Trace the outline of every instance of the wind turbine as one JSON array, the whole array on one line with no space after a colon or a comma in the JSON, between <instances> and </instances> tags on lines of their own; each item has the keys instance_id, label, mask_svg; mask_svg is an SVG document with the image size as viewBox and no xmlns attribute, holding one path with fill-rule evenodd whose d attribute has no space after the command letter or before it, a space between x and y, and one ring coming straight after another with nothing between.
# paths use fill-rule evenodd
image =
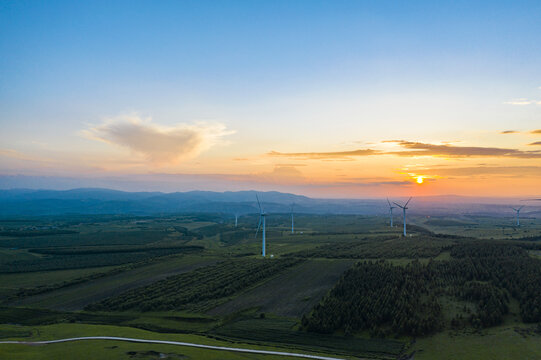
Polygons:
<instances>
[{"instance_id":1,"label":"wind turbine","mask_svg":"<svg viewBox=\"0 0 541 360\"><path fill-rule=\"evenodd\" d=\"M265 251L266 229L265 218L266 214L263 210L260 203L259 199L256 192L256 197L258 204L260 212L259 222L257 230L255 236L256 239L261 226L262 224L262 255L264 258L266 254Z\"/></svg>"},{"instance_id":2,"label":"wind turbine","mask_svg":"<svg viewBox=\"0 0 541 360\"><path fill-rule=\"evenodd\" d=\"M237 227L238 223L238 215L239 214L235 213L235 229Z\"/></svg>"},{"instance_id":3,"label":"wind turbine","mask_svg":"<svg viewBox=\"0 0 541 360\"><path fill-rule=\"evenodd\" d=\"M520 226L519 216L520 210L525 206L522 206L517 209L516 209L512 207L511 207L516 213L516 226Z\"/></svg>"},{"instance_id":4,"label":"wind turbine","mask_svg":"<svg viewBox=\"0 0 541 360\"><path fill-rule=\"evenodd\" d=\"M390 227L393 227L393 209L397 207L392 206L388 198L387 197L388 206L389 204L390 218Z\"/></svg>"},{"instance_id":5,"label":"wind turbine","mask_svg":"<svg viewBox=\"0 0 541 360\"><path fill-rule=\"evenodd\" d=\"M403 206L395 202L392 203L396 204L399 207L403 209L403 224L404 228L403 231L403 235L406 236L406 211L408 208L407 206L410 201L411 201L412 197L410 197L408 201Z\"/></svg>"},{"instance_id":6,"label":"wind turbine","mask_svg":"<svg viewBox=\"0 0 541 360\"><path fill-rule=\"evenodd\" d=\"M293 214L294 202L291 206L291 234L294 234L294 212Z\"/></svg>"}]
</instances>

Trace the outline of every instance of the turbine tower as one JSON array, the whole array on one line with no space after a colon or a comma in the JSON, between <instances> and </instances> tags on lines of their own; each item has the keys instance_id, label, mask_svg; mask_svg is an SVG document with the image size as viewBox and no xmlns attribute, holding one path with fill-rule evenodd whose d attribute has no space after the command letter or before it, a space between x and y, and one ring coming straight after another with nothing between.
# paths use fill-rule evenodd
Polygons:
<instances>
[{"instance_id":1,"label":"turbine tower","mask_svg":"<svg viewBox=\"0 0 541 360\"><path fill-rule=\"evenodd\" d=\"M260 212L259 222L258 227L256 231L255 238L257 238L258 233L261 226L262 224L262 255L264 258L266 254L265 249L266 243L265 245L266 237L266 229L265 218L266 214L263 210L260 203L259 199L256 192L256 197L258 204Z\"/></svg>"},{"instance_id":2,"label":"turbine tower","mask_svg":"<svg viewBox=\"0 0 541 360\"><path fill-rule=\"evenodd\" d=\"M512 208L516 213L516 226L520 226L520 222L519 218L520 210L525 206L522 206L517 209L513 208Z\"/></svg>"},{"instance_id":3,"label":"turbine tower","mask_svg":"<svg viewBox=\"0 0 541 360\"><path fill-rule=\"evenodd\" d=\"M406 236L406 211L408 208L407 206L410 201L412 198L411 196L409 199L403 206L395 202L393 202L394 204L403 209L403 224L404 228L403 231L403 235Z\"/></svg>"},{"instance_id":4,"label":"turbine tower","mask_svg":"<svg viewBox=\"0 0 541 360\"><path fill-rule=\"evenodd\" d=\"M291 234L294 234L294 212L293 214L294 202L291 206Z\"/></svg>"},{"instance_id":5,"label":"turbine tower","mask_svg":"<svg viewBox=\"0 0 541 360\"><path fill-rule=\"evenodd\" d=\"M393 209L397 207L392 206L388 198L387 197L388 206L389 204L390 218L390 227L393 227Z\"/></svg>"},{"instance_id":6,"label":"turbine tower","mask_svg":"<svg viewBox=\"0 0 541 360\"><path fill-rule=\"evenodd\" d=\"M237 227L238 223L238 214L235 213L235 229Z\"/></svg>"}]
</instances>

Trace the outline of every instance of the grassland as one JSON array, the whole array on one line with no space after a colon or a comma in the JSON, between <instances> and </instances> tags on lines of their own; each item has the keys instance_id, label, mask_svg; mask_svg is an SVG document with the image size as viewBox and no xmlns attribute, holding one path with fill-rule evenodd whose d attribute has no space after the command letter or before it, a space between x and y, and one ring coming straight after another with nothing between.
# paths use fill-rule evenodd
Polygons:
<instances>
[{"instance_id":1,"label":"grassland","mask_svg":"<svg viewBox=\"0 0 541 360\"><path fill-rule=\"evenodd\" d=\"M322 335L295 330L296 322L289 319L275 318L242 318L237 321L218 328L210 333L224 339L242 339L257 344L273 344L301 350L329 352L341 355L351 355L371 357L376 356L383 358L388 357L395 357L403 351L404 343L400 341L388 339L374 339L349 336L350 337L327 335Z\"/></svg>"},{"instance_id":2,"label":"grassland","mask_svg":"<svg viewBox=\"0 0 541 360\"><path fill-rule=\"evenodd\" d=\"M422 226L433 232L444 234L468 237L491 239L516 239L525 238L533 236L540 236L541 232L541 220L521 215L521 226L516 226L515 220L514 216L504 217L472 216L449 217L433 217L429 218L423 217L413 217L412 219L415 224Z\"/></svg>"},{"instance_id":3,"label":"grassland","mask_svg":"<svg viewBox=\"0 0 541 360\"><path fill-rule=\"evenodd\" d=\"M169 257L138 267L107 276L88 281L82 283L37 295L28 297L12 302L12 305L19 306L34 306L59 310L81 310L88 305L122 293L129 290L144 286L171 276L181 274L214 263L218 259L211 257L179 256Z\"/></svg>"},{"instance_id":4,"label":"grassland","mask_svg":"<svg viewBox=\"0 0 541 360\"><path fill-rule=\"evenodd\" d=\"M523 324L521 307L525 300L515 299L508 290L508 312L502 315L502 325L475 328L466 321L460 326L451 329L453 319L477 313L477 301L463 300L444 285L435 298L441 307L442 329L425 336L398 335L384 327L382 331L338 329L331 334L308 332L302 327L302 318L309 315L342 279L346 271L359 261L385 262L399 267L394 270L399 274L415 265L426 269L460 259L457 247L483 239L493 244L516 247L521 254L538 259L541 246L541 220L525 219L521 228L497 227L502 219L483 217L412 217L413 226L408 228L408 238L401 237L401 227L388 228L387 217L296 215L296 234L290 232L290 217L286 214L268 216L267 251L274 258L260 259L261 241L253 238L257 216L243 216L235 229L230 216L217 214L185 214L158 217L112 216L79 216L15 219L0 222L0 289L0 338L47 339L78 336L109 335L172 340L252 348L261 348L325 354L354 359L365 358L395 359L415 352L415 359L476 359L531 358L539 358L541 340L536 323ZM156 345L100 341L90 341L33 347L18 345L0 345L0 358L21 359L75 358L152 359L164 354L170 358L201 359L272 359L278 357ZM130 300L133 306L92 309L91 304L110 303L122 298ZM140 308L145 303L165 304L164 295L168 300L190 298L181 306ZM191 247L203 247L195 252L155 252L161 250L187 249ZM46 265L52 262L64 263L55 270ZM427 295L437 287L431 285L426 287ZM263 276L257 275L268 266L272 265ZM14 264L29 266L16 268Z\"/></svg>"},{"instance_id":5,"label":"grassland","mask_svg":"<svg viewBox=\"0 0 541 360\"><path fill-rule=\"evenodd\" d=\"M93 341L86 341L38 346L12 345L0 345L0 358L21 360L32 359L103 359L156 359L162 354L166 354L171 358L189 359L232 360L250 359L283 360L287 358L280 356L248 354L165 345L149 344L136 344L117 341ZM33 340L40 339L42 340L82 336L112 336L129 337L145 339L155 339L188 342L208 345L231 346L230 342L213 339L204 336L185 334L158 334L139 329L106 325L68 324L38 326L30 328L8 325L0 325L0 333L24 333L30 331L31 335L22 337L8 337L12 339ZM234 346L255 349L285 351L282 347L272 346L262 346L251 343L236 342ZM318 354L317 351L311 351L310 354ZM329 353L319 353L325 356ZM347 355L343 358L352 358Z\"/></svg>"},{"instance_id":6,"label":"grassland","mask_svg":"<svg viewBox=\"0 0 541 360\"><path fill-rule=\"evenodd\" d=\"M4 300L12 297L21 289L33 289L40 288L54 284L58 284L66 282L70 282L76 279L93 275L98 274L106 273L116 268L115 266L111 266L107 267L102 267L78 269L34 272L30 275L27 273L18 273L0 274L0 297Z\"/></svg>"},{"instance_id":7,"label":"grassland","mask_svg":"<svg viewBox=\"0 0 541 360\"><path fill-rule=\"evenodd\" d=\"M439 359L443 360L466 359L493 360L524 359L541 359L541 334L537 333L535 327L514 324L495 327L479 332L460 332L446 331L426 338L418 338L410 350L415 352L415 360L426 360Z\"/></svg>"}]
</instances>

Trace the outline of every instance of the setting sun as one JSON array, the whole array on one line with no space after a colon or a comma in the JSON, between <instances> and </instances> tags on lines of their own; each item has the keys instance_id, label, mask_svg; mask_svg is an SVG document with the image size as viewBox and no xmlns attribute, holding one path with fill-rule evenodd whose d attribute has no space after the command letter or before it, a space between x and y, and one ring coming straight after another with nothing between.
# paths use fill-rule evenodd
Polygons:
<instances>
[{"instance_id":1,"label":"setting sun","mask_svg":"<svg viewBox=\"0 0 541 360\"><path fill-rule=\"evenodd\" d=\"M422 184L423 182L424 181L422 176L418 176L416 181L418 184Z\"/></svg>"}]
</instances>

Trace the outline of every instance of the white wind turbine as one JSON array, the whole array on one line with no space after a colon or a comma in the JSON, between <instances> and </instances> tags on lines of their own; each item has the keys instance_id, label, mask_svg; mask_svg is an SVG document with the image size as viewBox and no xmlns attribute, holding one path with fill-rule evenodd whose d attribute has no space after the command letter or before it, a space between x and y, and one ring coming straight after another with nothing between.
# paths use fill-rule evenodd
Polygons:
<instances>
[{"instance_id":1,"label":"white wind turbine","mask_svg":"<svg viewBox=\"0 0 541 360\"><path fill-rule=\"evenodd\" d=\"M409 199L403 206L395 202L392 203L396 204L399 207L403 209L403 227L404 225L403 231L403 235L406 236L406 211L408 208L407 206L410 201L411 201L412 197L409 198Z\"/></svg>"},{"instance_id":2,"label":"white wind turbine","mask_svg":"<svg viewBox=\"0 0 541 360\"><path fill-rule=\"evenodd\" d=\"M519 218L520 210L525 206L522 206L517 209L516 209L512 207L512 208L516 213L516 226L520 226L520 222Z\"/></svg>"},{"instance_id":3,"label":"white wind turbine","mask_svg":"<svg viewBox=\"0 0 541 360\"><path fill-rule=\"evenodd\" d=\"M235 227L237 227L238 223L238 215L239 214L235 213Z\"/></svg>"},{"instance_id":4,"label":"white wind turbine","mask_svg":"<svg viewBox=\"0 0 541 360\"><path fill-rule=\"evenodd\" d=\"M258 197L256 193L256 197L258 204L260 212L259 222L258 227L256 231L255 238L257 238L258 233L261 226L262 224L262 255L264 258L266 254L265 250L266 232L266 227L265 220L266 214L263 210Z\"/></svg>"},{"instance_id":5,"label":"white wind turbine","mask_svg":"<svg viewBox=\"0 0 541 360\"><path fill-rule=\"evenodd\" d=\"M393 227L393 209L397 207L392 206L388 198L387 197L388 206L389 204L390 218L390 227Z\"/></svg>"}]
</instances>

